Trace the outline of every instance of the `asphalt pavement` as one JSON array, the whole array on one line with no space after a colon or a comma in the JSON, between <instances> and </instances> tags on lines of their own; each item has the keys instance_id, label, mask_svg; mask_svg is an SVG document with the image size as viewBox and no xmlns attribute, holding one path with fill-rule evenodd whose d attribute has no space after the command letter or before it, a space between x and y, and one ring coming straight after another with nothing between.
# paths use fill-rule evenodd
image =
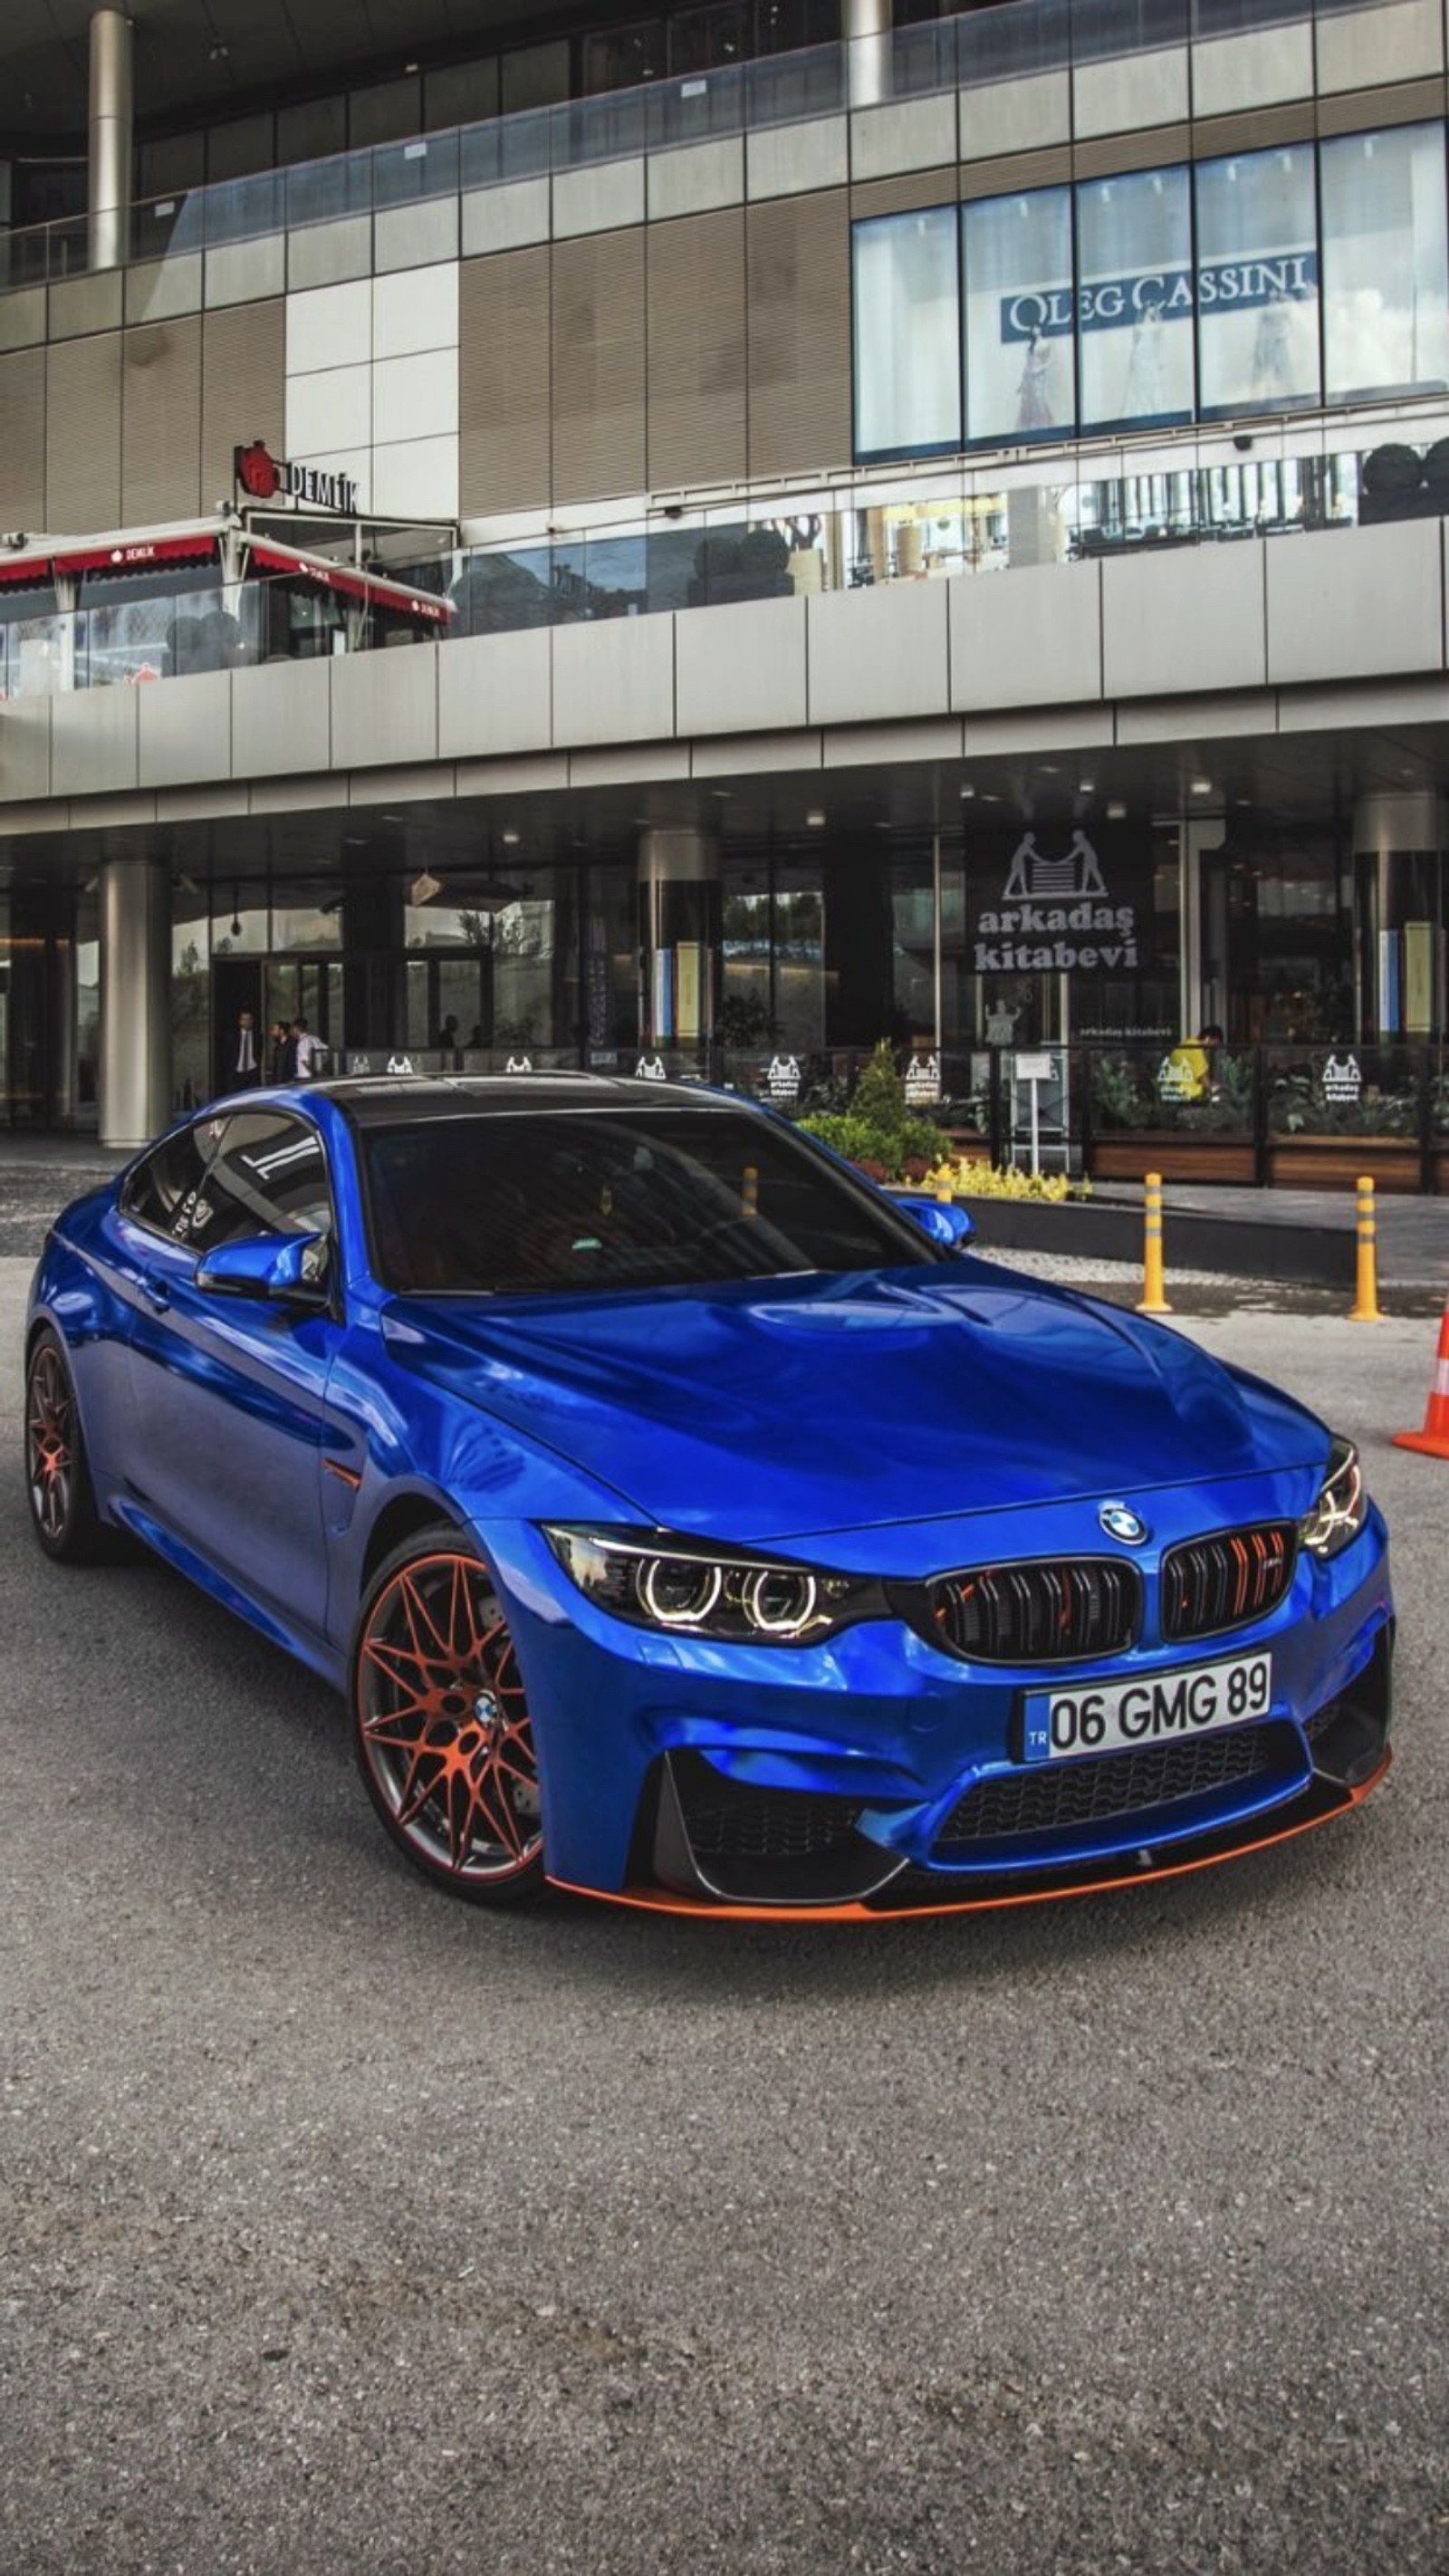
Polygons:
<instances>
[{"instance_id":1,"label":"asphalt pavement","mask_svg":"<svg viewBox=\"0 0 1449 2576\"><path fill-rule=\"evenodd\" d=\"M7 1674L0 1729L0 2564L9 2576L419 2576L591 2571L652 2576L1268 2571L1448 2570L1446 1909L1449 1466L1389 1448L1388 1431L1423 1419L1435 1328L1242 1313L1187 1324L1206 1345L1294 1386L1360 1439L1394 1530L1402 1623L1396 1767L1357 1817L1229 1868L1127 1894L996 1916L831 1931L672 1923L556 1899L520 1920L468 1911L417 1881L372 1821L331 1695L157 1566L55 1570L29 1540L19 1467L21 1260L0 1263L4 1373L0 1564Z\"/></svg>"}]
</instances>

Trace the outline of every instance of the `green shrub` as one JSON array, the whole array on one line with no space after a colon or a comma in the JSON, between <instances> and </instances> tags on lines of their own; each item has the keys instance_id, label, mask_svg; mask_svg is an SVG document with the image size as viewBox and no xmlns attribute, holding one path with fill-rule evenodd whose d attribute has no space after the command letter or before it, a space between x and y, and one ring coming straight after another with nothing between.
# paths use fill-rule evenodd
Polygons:
<instances>
[{"instance_id":1,"label":"green shrub","mask_svg":"<svg viewBox=\"0 0 1449 2576\"><path fill-rule=\"evenodd\" d=\"M800 1118L798 1125L850 1161L871 1167L872 1176L897 1181L907 1176L907 1166L915 1165L921 1178L940 1161L942 1141L940 1130L925 1120L903 1118L897 1130L852 1110L842 1114L822 1114Z\"/></svg>"}]
</instances>

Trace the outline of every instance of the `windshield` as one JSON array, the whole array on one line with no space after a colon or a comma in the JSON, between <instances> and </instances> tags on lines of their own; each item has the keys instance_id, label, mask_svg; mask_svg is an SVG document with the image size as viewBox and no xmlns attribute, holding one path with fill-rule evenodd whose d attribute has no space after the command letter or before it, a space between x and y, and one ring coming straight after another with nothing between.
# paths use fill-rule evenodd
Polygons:
<instances>
[{"instance_id":1,"label":"windshield","mask_svg":"<svg viewBox=\"0 0 1449 2576\"><path fill-rule=\"evenodd\" d=\"M880 1205L789 1131L729 1109L660 1106L644 1108L466 1114L363 1132L361 1139L376 1267L383 1284L402 1291L516 1293L676 1286L737 1278L931 1264L941 1257L906 1217Z\"/></svg>"}]
</instances>

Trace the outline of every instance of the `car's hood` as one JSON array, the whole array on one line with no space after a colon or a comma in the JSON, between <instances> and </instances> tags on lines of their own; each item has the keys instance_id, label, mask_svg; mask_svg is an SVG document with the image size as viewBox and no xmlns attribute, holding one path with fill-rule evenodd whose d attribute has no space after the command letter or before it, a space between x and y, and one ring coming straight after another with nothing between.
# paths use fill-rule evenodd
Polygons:
<instances>
[{"instance_id":1,"label":"car's hood","mask_svg":"<svg viewBox=\"0 0 1449 2576\"><path fill-rule=\"evenodd\" d=\"M965 1258L930 1270L732 1283L686 1292L497 1300L398 1300L385 1324L396 1355L569 1459L657 1525L767 1544L816 1533L1316 1465L1326 1453L1323 1429L1291 1399L1228 1371L1183 1337L1127 1314Z\"/></svg>"}]
</instances>

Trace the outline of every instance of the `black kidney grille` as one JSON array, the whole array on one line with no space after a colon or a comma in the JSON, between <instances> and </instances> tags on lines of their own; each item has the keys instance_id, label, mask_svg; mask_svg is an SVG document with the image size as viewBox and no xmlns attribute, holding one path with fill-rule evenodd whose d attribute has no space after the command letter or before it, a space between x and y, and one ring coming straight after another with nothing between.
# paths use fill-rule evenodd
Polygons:
<instances>
[{"instance_id":1,"label":"black kidney grille","mask_svg":"<svg viewBox=\"0 0 1449 2576\"><path fill-rule=\"evenodd\" d=\"M1284 1766L1283 1728L1273 1725L1237 1729L1198 1738L1093 1757L1069 1759L990 1777L970 1787L950 1814L934 1846L939 1856L990 1840L1086 1826L1232 1787Z\"/></svg>"},{"instance_id":2,"label":"black kidney grille","mask_svg":"<svg viewBox=\"0 0 1449 2576\"><path fill-rule=\"evenodd\" d=\"M1262 1618L1278 1605L1291 1585L1296 1553L1296 1529L1293 1523L1271 1523L1220 1533L1172 1547L1163 1558L1161 1574L1162 1633L1170 1641L1206 1636Z\"/></svg>"},{"instance_id":3,"label":"black kidney grille","mask_svg":"<svg viewBox=\"0 0 1449 2576\"><path fill-rule=\"evenodd\" d=\"M979 1660L1026 1664L1111 1655L1134 1643L1141 1625L1141 1583L1136 1568L1107 1559L1022 1563L979 1568L939 1579L929 1586L931 1625L936 1640L956 1655Z\"/></svg>"}]
</instances>

